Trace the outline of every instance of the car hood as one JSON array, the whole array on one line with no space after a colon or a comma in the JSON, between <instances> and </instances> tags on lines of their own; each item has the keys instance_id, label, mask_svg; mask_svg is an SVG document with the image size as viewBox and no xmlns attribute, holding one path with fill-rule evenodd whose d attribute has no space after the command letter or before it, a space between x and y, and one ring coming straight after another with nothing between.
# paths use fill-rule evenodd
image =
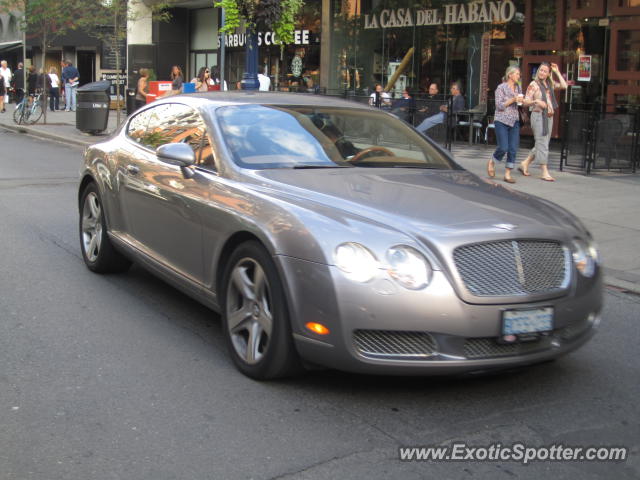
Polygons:
<instances>
[{"instance_id":1,"label":"car hood","mask_svg":"<svg viewBox=\"0 0 640 480\"><path fill-rule=\"evenodd\" d=\"M558 228L565 230L570 225L579 228L574 216L554 204L483 179L465 170L438 170L399 168L338 168L340 169L264 170L256 172L262 186L273 190L270 195L296 196L309 209L315 203L391 226L403 231L416 234L425 233L448 235L465 231L492 230L517 230L519 236L537 232L536 236L545 237Z\"/></svg>"}]
</instances>

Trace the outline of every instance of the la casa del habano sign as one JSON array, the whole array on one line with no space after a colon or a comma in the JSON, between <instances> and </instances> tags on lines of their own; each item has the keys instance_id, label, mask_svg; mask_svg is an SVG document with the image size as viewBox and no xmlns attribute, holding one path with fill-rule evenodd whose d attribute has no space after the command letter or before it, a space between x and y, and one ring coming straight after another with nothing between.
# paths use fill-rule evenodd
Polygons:
<instances>
[{"instance_id":1,"label":"la casa del habano sign","mask_svg":"<svg viewBox=\"0 0 640 480\"><path fill-rule=\"evenodd\" d=\"M387 9L382 10L378 13L364 14L364 29L391 28L451 24L457 24L491 22L508 22L516 15L516 7L511 0L503 1L478 1L467 4L447 4L439 9L413 9L409 8Z\"/></svg>"}]
</instances>

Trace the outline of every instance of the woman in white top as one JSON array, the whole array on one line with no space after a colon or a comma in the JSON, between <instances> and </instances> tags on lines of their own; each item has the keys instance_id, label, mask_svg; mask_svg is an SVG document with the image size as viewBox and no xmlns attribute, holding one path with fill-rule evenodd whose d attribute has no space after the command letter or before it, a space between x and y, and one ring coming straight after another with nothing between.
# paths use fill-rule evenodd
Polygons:
<instances>
[{"instance_id":1,"label":"woman in white top","mask_svg":"<svg viewBox=\"0 0 640 480\"><path fill-rule=\"evenodd\" d=\"M49 102L50 110L53 111L59 110L60 94L60 80L57 73L57 69L52 66L49 71L48 76L49 81L47 82L50 86L49 91Z\"/></svg>"},{"instance_id":2,"label":"woman in white top","mask_svg":"<svg viewBox=\"0 0 640 480\"><path fill-rule=\"evenodd\" d=\"M8 68L6 59L0 62L0 112L3 113L5 112L5 95L8 95L9 89L11 83L12 75L11 70Z\"/></svg>"}]
</instances>

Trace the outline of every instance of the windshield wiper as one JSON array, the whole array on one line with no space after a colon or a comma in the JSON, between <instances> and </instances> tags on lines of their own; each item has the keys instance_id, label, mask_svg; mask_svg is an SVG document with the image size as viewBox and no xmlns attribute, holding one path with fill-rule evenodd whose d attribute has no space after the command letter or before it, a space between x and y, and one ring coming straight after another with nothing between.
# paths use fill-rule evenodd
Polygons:
<instances>
[{"instance_id":1,"label":"windshield wiper","mask_svg":"<svg viewBox=\"0 0 640 480\"><path fill-rule=\"evenodd\" d=\"M359 162L353 163L354 167L374 168L399 168L422 169L443 169L441 167L430 165L403 164L388 162L389 163L377 162L370 162L363 161Z\"/></svg>"},{"instance_id":2,"label":"windshield wiper","mask_svg":"<svg viewBox=\"0 0 640 480\"><path fill-rule=\"evenodd\" d=\"M330 168L334 169L339 168L352 168L351 166L341 165L295 165L291 168L296 169L317 169Z\"/></svg>"}]
</instances>

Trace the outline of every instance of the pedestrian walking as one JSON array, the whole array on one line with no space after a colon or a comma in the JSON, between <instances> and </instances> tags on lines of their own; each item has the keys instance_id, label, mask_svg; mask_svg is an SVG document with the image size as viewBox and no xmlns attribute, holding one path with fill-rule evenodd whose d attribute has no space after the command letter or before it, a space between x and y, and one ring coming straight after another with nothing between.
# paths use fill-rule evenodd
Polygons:
<instances>
[{"instance_id":1,"label":"pedestrian walking","mask_svg":"<svg viewBox=\"0 0 640 480\"><path fill-rule=\"evenodd\" d=\"M553 123L553 117L558 107L554 89L567 89L567 84L555 63L543 62L538 68L533 80L529 85L527 89L524 104L531 107L530 119L535 141L534 147L518 169L525 177L530 175L528 170L531 163L535 160L540 164L542 172L541 179L545 181L555 181L548 171L548 161L549 145ZM557 84L553 78L554 74L558 82Z\"/></svg>"},{"instance_id":2,"label":"pedestrian walking","mask_svg":"<svg viewBox=\"0 0 640 480\"><path fill-rule=\"evenodd\" d=\"M11 69L9 68L6 60L2 60L0 63L0 113L5 113L5 103L8 103L8 95L11 84L12 76Z\"/></svg>"},{"instance_id":3,"label":"pedestrian walking","mask_svg":"<svg viewBox=\"0 0 640 480\"><path fill-rule=\"evenodd\" d=\"M135 100L136 110L145 105L146 103L148 91L148 84L149 70L145 68L140 68L139 72L140 78L138 79Z\"/></svg>"},{"instance_id":4,"label":"pedestrian walking","mask_svg":"<svg viewBox=\"0 0 640 480\"><path fill-rule=\"evenodd\" d=\"M512 178L511 173L514 167L520 138L520 128L518 106L523 104L524 97L519 84L520 76L520 69L516 66L509 66L506 70L503 81L497 88L495 92L495 114L494 121L497 146L487 165L487 172L490 178L495 177L495 162L502 162L505 154L507 155L507 161L505 167L504 181L508 183L515 183L515 179Z\"/></svg>"},{"instance_id":5,"label":"pedestrian walking","mask_svg":"<svg viewBox=\"0 0 640 480\"><path fill-rule=\"evenodd\" d=\"M59 106L60 98L60 80L57 73L57 69L52 66L49 71L48 76L49 94L50 96L49 101L50 111L56 111L60 109L60 104Z\"/></svg>"},{"instance_id":6,"label":"pedestrian walking","mask_svg":"<svg viewBox=\"0 0 640 480\"><path fill-rule=\"evenodd\" d=\"M76 92L79 82L80 75L76 67L74 67L70 61L65 61L64 64L65 65L62 71L62 79L64 84L65 94L65 111L76 111Z\"/></svg>"}]
</instances>

